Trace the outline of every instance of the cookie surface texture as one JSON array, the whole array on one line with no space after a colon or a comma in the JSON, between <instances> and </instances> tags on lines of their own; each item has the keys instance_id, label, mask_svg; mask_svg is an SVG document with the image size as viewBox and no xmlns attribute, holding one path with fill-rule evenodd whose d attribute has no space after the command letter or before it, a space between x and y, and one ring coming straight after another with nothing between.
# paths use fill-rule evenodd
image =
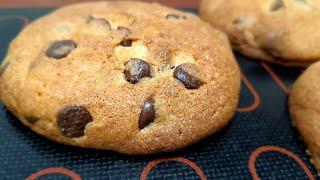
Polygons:
<instances>
[{"instance_id":1,"label":"cookie surface texture","mask_svg":"<svg viewBox=\"0 0 320 180\"><path fill-rule=\"evenodd\" d=\"M116 1L118 2L97 2L77 4L64 7L31 23L16 37L10 45L8 53L1 66L0 89L1 99L11 112L35 132L60 143L90 148L112 150L128 154L145 154L176 150L192 144L216 132L229 122L237 106L240 84L240 73L226 37L222 32L216 30L196 16L156 4L136 2Z\"/></svg>"},{"instance_id":2,"label":"cookie surface texture","mask_svg":"<svg viewBox=\"0 0 320 180\"><path fill-rule=\"evenodd\" d=\"M298 79L293 86L290 94L289 103L289 107L294 126L297 128L306 144L308 149L311 154L313 163L317 169L320 174L320 64L319 62L310 66Z\"/></svg>"},{"instance_id":3,"label":"cookie surface texture","mask_svg":"<svg viewBox=\"0 0 320 180\"><path fill-rule=\"evenodd\" d=\"M320 51L318 51L320 38L318 31L320 27L320 1L316 0L257 0L253 1L249 0L202 0L201 4L200 13L201 18L209 22L215 27L227 33L229 38L233 45L234 49L251 58L274 63L285 66L299 66L304 67L309 65L316 61L320 60Z\"/></svg>"}]
</instances>

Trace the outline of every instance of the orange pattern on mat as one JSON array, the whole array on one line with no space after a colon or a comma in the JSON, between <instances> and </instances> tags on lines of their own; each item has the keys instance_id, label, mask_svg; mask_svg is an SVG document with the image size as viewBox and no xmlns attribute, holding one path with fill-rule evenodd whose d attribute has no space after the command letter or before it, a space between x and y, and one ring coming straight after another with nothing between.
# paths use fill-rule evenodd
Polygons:
<instances>
[{"instance_id":1,"label":"orange pattern on mat","mask_svg":"<svg viewBox=\"0 0 320 180\"><path fill-rule=\"evenodd\" d=\"M263 62L261 62L262 67L264 68L271 77L278 85L286 94L289 94L290 90L290 89L283 81L273 70L269 65Z\"/></svg>"},{"instance_id":2,"label":"orange pattern on mat","mask_svg":"<svg viewBox=\"0 0 320 180\"><path fill-rule=\"evenodd\" d=\"M35 180L40 177L45 175L52 174L60 174L65 175L71 178L73 179L71 180L80 180L82 179L79 175L72 171L68 169L59 167L52 167L50 168L44 169L37 172L33 174L28 177L27 176L27 180Z\"/></svg>"},{"instance_id":3,"label":"orange pattern on mat","mask_svg":"<svg viewBox=\"0 0 320 180\"><path fill-rule=\"evenodd\" d=\"M263 146L258 148L250 155L249 164L249 169L252 176L254 180L258 180L260 179L257 173L256 166L255 168L255 163L258 157L262 154L268 152L278 152L286 155L295 160L304 171L310 180L315 180L315 178L312 174L312 173L308 168L306 164L296 155L290 151L286 150L286 149L275 146Z\"/></svg>"},{"instance_id":4,"label":"orange pattern on mat","mask_svg":"<svg viewBox=\"0 0 320 180\"><path fill-rule=\"evenodd\" d=\"M248 89L251 93L254 99L253 105L252 103L250 106L242 108L238 108L237 111L240 112L249 112L253 111L258 108L261 102L260 97L257 92L254 88L252 84L249 81L244 74L241 74L241 78L245 85L246 85Z\"/></svg>"},{"instance_id":5,"label":"orange pattern on mat","mask_svg":"<svg viewBox=\"0 0 320 180\"><path fill-rule=\"evenodd\" d=\"M140 180L146 180L149 173L154 167L160 163L168 161L177 161L187 165L193 169L199 176L202 179L200 180L205 180L207 179L204 173L201 169L200 167L199 167L193 162L183 157L176 157L174 158L162 158L154 160L148 163L146 167L143 170L140 177Z\"/></svg>"}]
</instances>

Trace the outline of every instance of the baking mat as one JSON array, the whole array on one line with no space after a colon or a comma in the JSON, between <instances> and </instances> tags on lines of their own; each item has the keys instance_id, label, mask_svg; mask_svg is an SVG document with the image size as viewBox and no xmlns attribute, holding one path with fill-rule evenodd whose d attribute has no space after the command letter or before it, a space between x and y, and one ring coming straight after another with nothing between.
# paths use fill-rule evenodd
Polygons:
<instances>
[{"instance_id":1,"label":"baking mat","mask_svg":"<svg viewBox=\"0 0 320 180\"><path fill-rule=\"evenodd\" d=\"M241 96L238 109L230 124L222 131L190 147L177 152L135 157L124 155L109 151L92 150L62 145L50 141L38 135L23 125L0 103L0 179L24 179L28 177L40 177L39 179L133 179L228 179L310 179L314 178L320 179L310 161L310 156L305 152L306 148L300 139L297 131L292 127L287 106L287 94L290 86L302 71L302 69L294 68L284 68L249 60L240 54L235 54L242 70L242 82ZM17 34L25 24L39 16L52 11L52 9L0 9L0 62L6 54L8 44ZM184 9L195 13L197 9Z\"/></svg>"}]
</instances>

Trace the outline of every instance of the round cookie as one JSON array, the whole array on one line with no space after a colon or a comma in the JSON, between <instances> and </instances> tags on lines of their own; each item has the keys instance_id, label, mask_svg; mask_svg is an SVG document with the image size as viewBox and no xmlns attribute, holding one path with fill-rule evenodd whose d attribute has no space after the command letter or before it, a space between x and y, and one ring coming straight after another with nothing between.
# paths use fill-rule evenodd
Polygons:
<instances>
[{"instance_id":1,"label":"round cookie","mask_svg":"<svg viewBox=\"0 0 320 180\"><path fill-rule=\"evenodd\" d=\"M235 0L230 1L222 0L202 0L200 11L200 16L205 20L209 22L215 27L227 33L234 48L245 55L253 58L286 66L307 66L320 59L319 43L320 39L320 34L317 32L320 27L320 1L316 0Z\"/></svg>"},{"instance_id":2,"label":"round cookie","mask_svg":"<svg viewBox=\"0 0 320 180\"><path fill-rule=\"evenodd\" d=\"M145 154L175 150L191 144L218 131L228 123L236 109L240 86L240 73L226 36L206 23L200 20L197 16L154 4L124 1L115 2L97 2L78 4L61 8L37 20L26 27L10 45L8 53L2 65L2 72L0 86L1 99L11 112L34 131L55 141L66 144L91 148L112 150L128 154Z\"/></svg>"},{"instance_id":3,"label":"round cookie","mask_svg":"<svg viewBox=\"0 0 320 180\"><path fill-rule=\"evenodd\" d=\"M313 163L317 169L320 174L320 62L317 62L309 67L298 79L294 84L290 93L289 102L289 107L292 118L295 126L298 130L302 136L311 154Z\"/></svg>"}]
</instances>

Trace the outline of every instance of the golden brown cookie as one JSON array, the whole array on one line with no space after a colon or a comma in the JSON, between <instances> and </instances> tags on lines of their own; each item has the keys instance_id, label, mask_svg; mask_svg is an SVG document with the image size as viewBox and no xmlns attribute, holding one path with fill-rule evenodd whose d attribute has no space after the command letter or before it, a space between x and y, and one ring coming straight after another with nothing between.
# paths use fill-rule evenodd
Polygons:
<instances>
[{"instance_id":1,"label":"golden brown cookie","mask_svg":"<svg viewBox=\"0 0 320 180\"><path fill-rule=\"evenodd\" d=\"M65 7L37 20L26 27L11 44L7 55L2 66L3 72L0 78L0 92L1 98L10 111L34 131L48 138L61 143L97 149L107 149L129 154L145 154L180 149L216 132L227 124L235 111L238 99L240 80L239 70L226 37L223 33L210 27L210 25L200 20L197 16L154 4L124 1L116 2L98 2L78 4Z\"/></svg>"},{"instance_id":2,"label":"golden brown cookie","mask_svg":"<svg viewBox=\"0 0 320 180\"><path fill-rule=\"evenodd\" d=\"M320 35L318 31L320 28L320 0L231 0L202 0L200 11L200 16L217 28L227 33L234 48L245 55L253 58L278 64L286 66L307 66L320 59L320 53L319 49Z\"/></svg>"},{"instance_id":3,"label":"golden brown cookie","mask_svg":"<svg viewBox=\"0 0 320 180\"><path fill-rule=\"evenodd\" d=\"M313 163L317 169L320 174L320 61L310 66L298 79L293 86L290 95L289 102L290 112L295 126L298 130L302 136L311 154Z\"/></svg>"}]
</instances>

